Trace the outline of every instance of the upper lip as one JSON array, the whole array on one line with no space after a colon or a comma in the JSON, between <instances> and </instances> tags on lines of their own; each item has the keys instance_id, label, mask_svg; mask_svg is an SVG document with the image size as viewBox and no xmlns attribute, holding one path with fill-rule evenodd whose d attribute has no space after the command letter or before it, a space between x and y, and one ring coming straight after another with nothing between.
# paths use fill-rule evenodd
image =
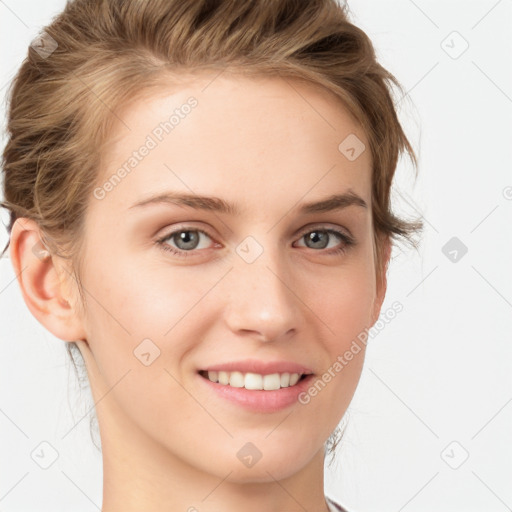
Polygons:
<instances>
[{"instance_id":1,"label":"upper lip","mask_svg":"<svg viewBox=\"0 0 512 512\"><path fill-rule=\"evenodd\" d=\"M313 373L310 369L300 364L288 361L263 361L251 359L247 359L245 360L228 362L209 366L201 370L206 371L225 371L230 372L235 371L239 371L243 373L255 373L265 375L276 373L288 373L309 374Z\"/></svg>"}]
</instances>

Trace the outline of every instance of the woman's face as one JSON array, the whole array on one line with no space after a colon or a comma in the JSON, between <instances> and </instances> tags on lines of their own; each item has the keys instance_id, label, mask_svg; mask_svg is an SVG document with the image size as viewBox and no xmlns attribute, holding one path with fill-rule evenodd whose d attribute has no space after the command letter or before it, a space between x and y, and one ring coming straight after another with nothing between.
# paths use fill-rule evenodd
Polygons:
<instances>
[{"instance_id":1,"label":"woman's face","mask_svg":"<svg viewBox=\"0 0 512 512\"><path fill-rule=\"evenodd\" d=\"M181 87L143 97L119 112L115 135L104 154L100 176L86 219L83 283L87 310L82 321L87 343L80 342L96 398L105 395L96 406L104 445L111 442L130 450L135 445L222 478L229 474L232 481L260 481L284 478L304 467L319 451L348 408L357 384L364 359L364 343L350 362L343 356L355 339L376 321L382 298L376 285L371 208L371 156L365 134L330 93L287 78L254 79L209 75ZM290 388L254 390L236 386L287 386L286 373L313 374ZM331 369L329 378L314 393L307 391ZM225 383L211 382L204 371L215 369L209 376ZM347 194L345 199L323 202Z\"/></svg>"}]
</instances>

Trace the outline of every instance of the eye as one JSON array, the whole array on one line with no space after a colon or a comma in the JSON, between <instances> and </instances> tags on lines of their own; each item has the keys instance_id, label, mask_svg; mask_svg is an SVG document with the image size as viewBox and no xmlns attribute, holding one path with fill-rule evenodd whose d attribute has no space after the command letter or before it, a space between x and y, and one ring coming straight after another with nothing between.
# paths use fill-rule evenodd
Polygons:
<instances>
[{"instance_id":1,"label":"eye","mask_svg":"<svg viewBox=\"0 0 512 512\"><path fill-rule=\"evenodd\" d=\"M350 246L355 245L355 240L350 236L338 230L323 228L316 228L302 233L300 240L304 240L307 247L313 249L327 249L332 242L336 242L336 238L338 240L338 247L334 244L334 249L328 250L326 254L338 254L346 251ZM341 246L339 246L340 240L341 242Z\"/></svg>"},{"instance_id":2,"label":"eye","mask_svg":"<svg viewBox=\"0 0 512 512\"><path fill-rule=\"evenodd\" d=\"M161 249L168 251L178 256L188 257L191 251L198 249L205 249L209 246L201 247L201 238L206 238L212 240L208 233L200 229L194 228L182 228L172 232L157 240L156 242ZM176 246L169 245L168 241L172 242Z\"/></svg>"}]
</instances>

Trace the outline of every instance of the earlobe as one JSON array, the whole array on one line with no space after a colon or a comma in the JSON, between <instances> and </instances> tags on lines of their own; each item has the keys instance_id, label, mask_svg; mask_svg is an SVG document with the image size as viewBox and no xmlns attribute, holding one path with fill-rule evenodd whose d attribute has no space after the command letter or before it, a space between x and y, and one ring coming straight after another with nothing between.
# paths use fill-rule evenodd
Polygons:
<instances>
[{"instance_id":1,"label":"earlobe","mask_svg":"<svg viewBox=\"0 0 512 512\"><path fill-rule=\"evenodd\" d=\"M10 257L23 298L33 316L49 331L57 337L65 341L74 341L80 339L86 339L81 320L76 313L70 303L70 299L66 294L64 283L66 276L64 276L65 270L56 267L56 258L53 258L42 242L40 229L35 221L25 218L18 218L12 228L10 240Z\"/></svg>"}]
</instances>

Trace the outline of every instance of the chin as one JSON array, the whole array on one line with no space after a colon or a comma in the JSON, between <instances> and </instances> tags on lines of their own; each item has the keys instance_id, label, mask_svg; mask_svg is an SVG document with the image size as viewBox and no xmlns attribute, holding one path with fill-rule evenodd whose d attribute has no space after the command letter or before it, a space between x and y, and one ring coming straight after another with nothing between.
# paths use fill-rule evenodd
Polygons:
<instances>
[{"instance_id":1,"label":"chin","mask_svg":"<svg viewBox=\"0 0 512 512\"><path fill-rule=\"evenodd\" d=\"M263 483L286 479L298 472L311 461L318 451L307 452L305 449L290 442L283 448L282 444L267 443L264 448L263 442L259 444L260 448L259 453L249 446L243 451L237 448L234 459L231 454L226 454L222 457L223 461L212 470L221 478L225 478L229 472L229 476L226 480L233 483ZM209 460L216 460L215 457ZM221 460L220 456L217 461Z\"/></svg>"}]
</instances>

